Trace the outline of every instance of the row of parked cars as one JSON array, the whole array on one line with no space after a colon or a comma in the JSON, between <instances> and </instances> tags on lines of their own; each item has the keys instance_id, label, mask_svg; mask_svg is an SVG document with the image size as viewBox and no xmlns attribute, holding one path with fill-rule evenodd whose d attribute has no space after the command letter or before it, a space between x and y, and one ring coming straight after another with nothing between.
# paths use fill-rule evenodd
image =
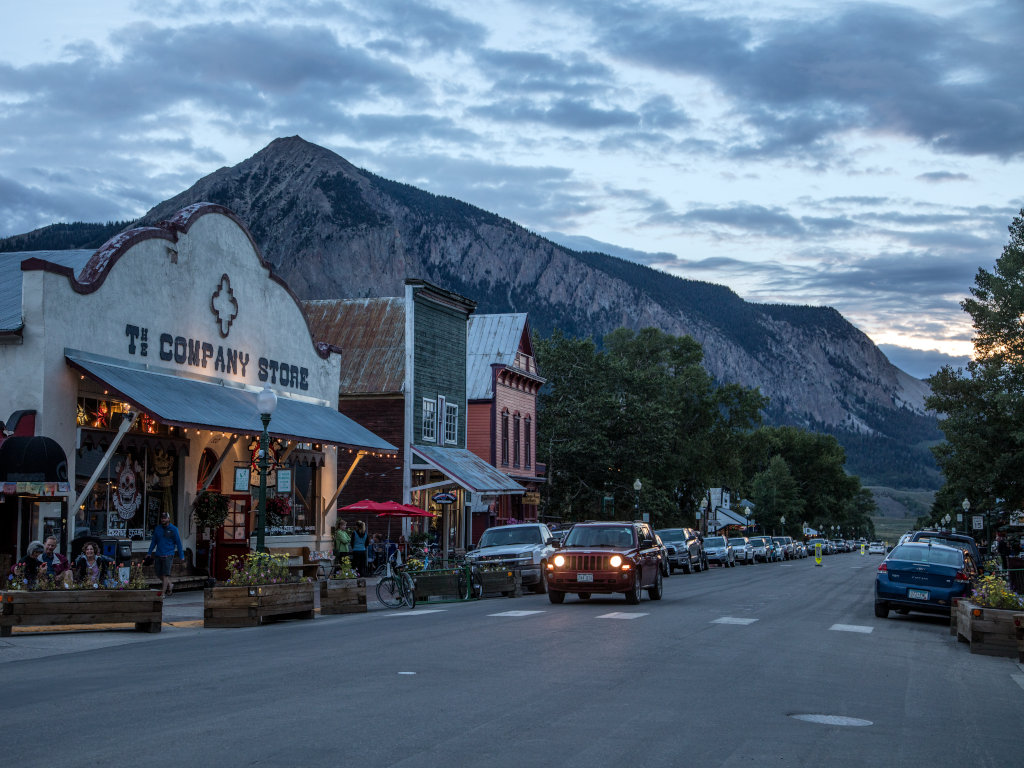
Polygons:
<instances>
[{"instance_id":1,"label":"row of parked cars","mask_svg":"<svg viewBox=\"0 0 1024 768\"><path fill-rule=\"evenodd\" d=\"M486 530L466 558L472 563L514 568L521 572L524 585L538 593L548 593L551 602L562 603L566 594L575 594L584 599L595 593L624 593L632 603L645 589L652 599L660 599L662 580L677 572L692 573L707 570L712 563L725 567L800 558L808 555L807 547L787 536L712 536L704 537L695 529L683 527L654 530L646 522L592 521L575 524L572 528L552 531L544 523L527 523L494 527Z\"/></svg>"}]
</instances>

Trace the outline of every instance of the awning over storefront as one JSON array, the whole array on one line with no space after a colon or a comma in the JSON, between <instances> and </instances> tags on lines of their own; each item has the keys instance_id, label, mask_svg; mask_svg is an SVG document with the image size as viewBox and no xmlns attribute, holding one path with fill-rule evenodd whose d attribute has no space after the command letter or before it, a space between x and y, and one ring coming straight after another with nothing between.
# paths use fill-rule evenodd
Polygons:
<instances>
[{"instance_id":1,"label":"awning over storefront","mask_svg":"<svg viewBox=\"0 0 1024 768\"><path fill-rule=\"evenodd\" d=\"M716 507L714 514L715 516L709 522L709 530L719 530L724 527L737 525L742 526L747 526L747 518L739 511L724 507ZM751 517L749 521L753 522L755 518Z\"/></svg>"},{"instance_id":2,"label":"awning over storefront","mask_svg":"<svg viewBox=\"0 0 1024 768\"><path fill-rule=\"evenodd\" d=\"M71 365L103 383L131 403L168 425L254 434L262 432L262 425L256 403L256 392L209 379L188 378L157 370L131 367L116 361L72 350L65 350L65 357ZM320 442L362 448L370 451L395 452L395 447L331 407L293 399L279 394L278 403L270 421L269 432L272 436L307 442Z\"/></svg>"},{"instance_id":3,"label":"awning over storefront","mask_svg":"<svg viewBox=\"0 0 1024 768\"><path fill-rule=\"evenodd\" d=\"M477 494L520 494L526 491L523 487L491 465L481 459L467 449L451 448L442 448L416 445L411 447L412 453L423 460L430 466L442 472L463 488Z\"/></svg>"}]
</instances>

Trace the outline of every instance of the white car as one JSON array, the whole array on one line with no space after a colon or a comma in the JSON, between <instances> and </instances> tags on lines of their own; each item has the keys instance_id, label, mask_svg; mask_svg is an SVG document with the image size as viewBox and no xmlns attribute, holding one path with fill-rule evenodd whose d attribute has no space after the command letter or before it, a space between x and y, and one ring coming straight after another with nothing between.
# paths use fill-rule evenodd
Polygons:
<instances>
[{"instance_id":1,"label":"white car","mask_svg":"<svg viewBox=\"0 0 1024 768\"><path fill-rule=\"evenodd\" d=\"M869 544L868 549L868 554L885 554L885 546L882 542L878 541L874 541Z\"/></svg>"},{"instance_id":2,"label":"white car","mask_svg":"<svg viewBox=\"0 0 1024 768\"><path fill-rule=\"evenodd\" d=\"M729 543L733 548L734 558L736 562L747 564L754 562L753 548L747 537L730 537Z\"/></svg>"}]
</instances>

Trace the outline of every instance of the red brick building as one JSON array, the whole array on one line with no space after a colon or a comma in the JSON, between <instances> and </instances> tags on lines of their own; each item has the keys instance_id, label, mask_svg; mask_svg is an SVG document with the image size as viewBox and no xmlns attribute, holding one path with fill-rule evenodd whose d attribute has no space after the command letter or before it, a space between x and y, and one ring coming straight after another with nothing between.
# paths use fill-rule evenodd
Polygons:
<instances>
[{"instance_id":1,"label":"red brick building","mask_svg":"<svg viewBox=\"0 0 1024 768\"><path fill-rule=\"evenodd\" d=\"M484 497L473 509L473 541L477 539L482 531L491 525L536 520L540 483L544 482L543 473L536 463L536 433L537 397L544 380L537 371L528 319L525 313L490 315L473 315L469 321L467 392L469 412L467 446L473 453L499 469L526 489L525 494Z\"/></svg>"}]
</instances>

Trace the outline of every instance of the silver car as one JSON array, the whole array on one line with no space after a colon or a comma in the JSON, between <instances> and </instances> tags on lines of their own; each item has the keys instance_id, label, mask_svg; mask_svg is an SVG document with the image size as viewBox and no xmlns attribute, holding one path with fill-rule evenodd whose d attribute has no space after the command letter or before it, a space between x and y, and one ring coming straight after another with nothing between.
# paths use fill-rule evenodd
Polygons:
<instances>
[{"instance_id":1,"label":"silver car","mask_svg":"<svg viewBox=\"0 0 1024 768\"><path fill-rule=\"evenodd\" d=\"M707 559L709 563L715 563L727 567L735 567L736 563L733 547L727 538L720 536L705 537L704 544L704 548Z\"/></svg>"},{"instance_id":2,"label":"silver car","mask_svg":"<svg viewBox=\"0 0 1024 768\"><path fill-rule=\"evenodd\" d=\"M747 537L732 537L728 540L733 549L734 561L744 564L749 564L754 562L753 548Z\"/></svg>"}]
</instances>

